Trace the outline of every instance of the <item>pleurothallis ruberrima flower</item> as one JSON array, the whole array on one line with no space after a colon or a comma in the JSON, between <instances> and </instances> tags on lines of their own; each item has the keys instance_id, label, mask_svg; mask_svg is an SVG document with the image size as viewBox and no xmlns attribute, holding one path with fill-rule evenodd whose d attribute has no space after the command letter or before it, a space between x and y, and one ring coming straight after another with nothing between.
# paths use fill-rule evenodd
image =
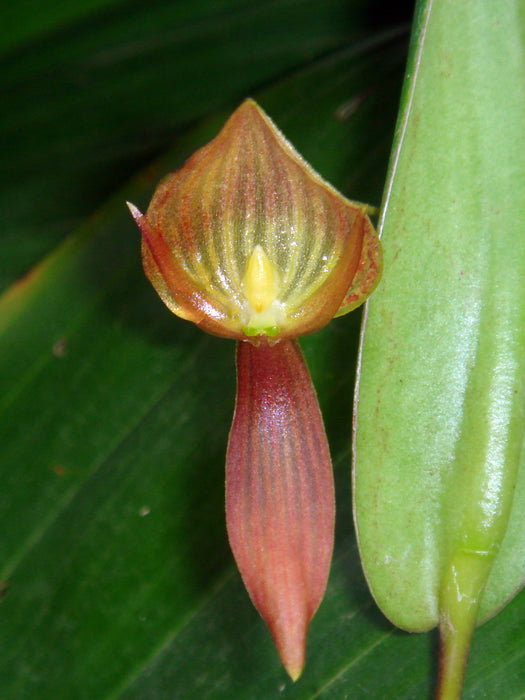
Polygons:
<instances>
[{"instance_id":1,"label":"pleurothallis ruberrima flower","mask_svg":"<svg viewBox=\"0 0 525 700\"><path fill-rule=\"evenodd\" d=\"M379 281L382 261L380 242L368 216L370 207L347 200L312 169L253 100L244 100L212 141L198 150L178 171L165 177L157 188L145 215L128 203L131 212L142 233L142 254L145 273L168 308L181 318L192 321L207 332L237 340L237 399L226 454L226 520L230 545L248 593L270 629L282 661L291 678L296 681L304 668L307 628L325 593L332 555L335 517L334 483L329 449L317 398L297 337L322 329L331 319L349 312L365 301Z\"/></svg>"}]
</instances>

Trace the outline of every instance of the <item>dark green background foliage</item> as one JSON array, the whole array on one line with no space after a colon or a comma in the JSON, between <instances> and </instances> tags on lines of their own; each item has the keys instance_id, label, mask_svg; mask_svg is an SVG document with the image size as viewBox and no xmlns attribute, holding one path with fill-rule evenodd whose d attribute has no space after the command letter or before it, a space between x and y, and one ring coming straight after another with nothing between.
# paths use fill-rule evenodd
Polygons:
<instances>
[{"instance_id":1,"label":"dark green background foliage","mask_svg":"<svg viewBox=\"0 0 525 700\"><path fill-rule=\"evenodd\" d=\"M378 3L306 0L156 2L81 0L65 3L22 0L2 10L0 70L1 205L0 300L0 582L0 697L4 700L62 698L66 700L210 698L426 698L432 690L436 666L436 636L397 632L380 614L365 586L353 534L350 491L350 424L360 313L343 318L303 342L327 425L337 481L337 543L327 595L311 627L306 671L295 686L286 678L266 628L245 594L230 553L224 526L223 464L235 390L233 343L208 336L168 313L142 274L138 233L124 205L126 198L145 208L156 182L217 132L227 115L248 95L256 98L313 166L352 199L380 203L395 125L408 42L409 6L386 15ZM521 596L476 633L465 697L519 698L525 693L523 662L525 599Z\"/></svg>"}]
</instances>

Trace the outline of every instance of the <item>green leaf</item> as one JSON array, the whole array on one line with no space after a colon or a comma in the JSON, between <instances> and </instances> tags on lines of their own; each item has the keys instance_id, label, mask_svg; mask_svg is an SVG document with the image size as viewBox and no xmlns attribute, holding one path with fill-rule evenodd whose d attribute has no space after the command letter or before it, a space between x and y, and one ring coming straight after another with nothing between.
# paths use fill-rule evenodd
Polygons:
<instances>
[{"instance_id":1,"label":"green leaf","mask_svg":"<svg viewBox=\"0 0 525 700\"><path fill-rule=\"evenodd\" d=\"M286 682L268 633L238 582L227 541L224 519L224 461L235 386L233 344L206 335L170 314L158 299L141 269L138 234L125 206L126 198L145 205L157 180L213 136L227 115L223 112L186 133L168 155L113 198L26 277L0 298L1 521L8 524L0 541L0 576L5 594L1 603L0 634L4 650L0 664L2 698L108 698L130 693L135 682L161 683L162 674L150 671L173 643L177 662L170 669L194 679L183 689L191 697L210 697L220 680L221 668L204 681L199 646L189 650L184 641L188 632L197 642L208 629L221 629L224 617L233 608L238 625L212 638L212 656L219 661L229 635L230 681L221 692L230 699L241 681L246 689L257 686L259 665L236 674L256 648L242 641L248 619L274 680ZM256 96L310 162L346 192L364 200L378 200L386 166L405 51L403 38L333 55ZM355 353L358 318L348 318L304 344L327 416L327 425L341 473L346 467L351 377L346 372L349 348ZM331 678L333 659L317 671L317 678ZM350 530L349 513L338 553L343 554ZM166 687L167 697L178 697L179 687ZM159 696L152 689L141 692L141 698ZM339 600L346 597L344 575ZM383 634L372 627L372 637Z\"/></svg>"},{"instance_id":2,"label":"green leaf","mask_svg":"<svg viewBox=\"0 0 525 700\"><path fill-rule=\"evenodd\" d=\"M373 595L388 618L404 629L422 631L441 623L446 653L449 628L457 631L497 612L525 582L525 291L525 223L523 127L525 120L525 65L523 61L525 18L519 1L497 7L488 1L451 4L438 0L420 3L384 208L382 230L385 255L385 276L369 307L362 348L354 470L356 524L363 564Z\"/></svg>"},{"instance_id":3,"label":"green leaf","mask_svg":"<svg viewBox=\"0 0 525 700\"><path fill-rule=\"evenodd\" d=\"M278 0L247 4L244 0L194 0L190 3L153 1L145 3L128 0L74 0L68 2L24 0L5 4L0 31L0 49L10 47L0 58L0 132L2 136L2 186L0 190L3 244L0 259L0 290L5 288L49 251L141 165L146 165L152 157L167 150L179 132L204 114L238 101L269 82L365 33L357 22L364 0L354 4L350 14L341 0Z\"/></svg>"}]
</instances>

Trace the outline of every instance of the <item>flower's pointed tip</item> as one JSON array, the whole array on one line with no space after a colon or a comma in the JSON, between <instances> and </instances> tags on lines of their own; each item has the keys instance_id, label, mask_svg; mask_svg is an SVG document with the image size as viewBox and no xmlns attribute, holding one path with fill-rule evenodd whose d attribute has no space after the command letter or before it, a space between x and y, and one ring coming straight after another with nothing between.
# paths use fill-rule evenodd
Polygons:
<instances>
[{"instance_id":1,"label":"flower's pointed tip","mask_svg":"<svg viewBox=\"0 0 525 700\"><path fill-rule=\"evenodd\" d=\"M302 673L304 668L304 662L301 666L296 665L292 665L286 666L285 664L285 669L291 679L294 683L298 680Z\"/></svg>"},{"instance_id":2,"label":"flower's pointed tip","mask_svg":"<svg viewBox=\"0 0 525 700\"><path fill-rule=\"evenodd\" d=\"M126 204L132 216L137 223L138 224L141 219L142 219L143 215L140 211L135 205L128 201L126 201Z\"/></svg>"},{"instance_id":3,"label":"flower's pointed tip","mask_svg":"<svg viewBox=\"0 0 525 700\"><path fill-rule=\"evenodd\" d=\"M261 110L261 109L257 102L252 98L248 97L244 99L244 101L240 104L241 109L245 109L254 110L258 111L260 114Z\"/></svg>"},{"instance_id":4,"label":"flower's pointed tip","mask_svg":"<svg viewBox=\"0 0 525 700\"><path fill-rule=\"evenodd\" d=\"M274 635L274 639L282 664L293 682L296 682L301 675L305 665L306 640L307 626L303 622L296 625L291 624Z\"/></svg>"},{"instance_id":5,"label":"flower's pointed tip","mask_svg":"<svg viewBox=\"0 0 525 700\"><path fill-rule=\"evenodd\" d=\"M304 643L299 645L295 644L289 648L278 647L278 651L283 665L286 671L293 682L297 682L303 671L305 663L305 656Z\"/></svg>"}]
</instances>

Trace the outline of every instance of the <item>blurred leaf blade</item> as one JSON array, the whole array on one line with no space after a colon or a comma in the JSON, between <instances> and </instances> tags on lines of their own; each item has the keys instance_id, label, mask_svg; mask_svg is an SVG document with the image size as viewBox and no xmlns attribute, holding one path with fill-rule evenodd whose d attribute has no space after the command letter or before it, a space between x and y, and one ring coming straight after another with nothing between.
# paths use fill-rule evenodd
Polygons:
<instances>
[{"instance_id":1,"label":"blurred leaf blade","mask_svg":"<svg viewBox=\"0 0 525 700\"><path fill-rule=\"evenodd\" d=\"M191 619L221 585L232 564L224 529L223 476L226 438L233 410L233 344L206 336L191 325L174 319L158 300L141 270L138 238L124 204L125 200L146 201L159 175L175 168L197 147L214 135L227 114L222 112L186 134L173 151L111 201L0 301L2 361L0 378L4 400L0 468L6 488L0 497L2 520L18 523L2 541L2 570L8 586L0 622L0 637L14 640L0 662L4 697L106 697L121 693L144 665ZM377 122L378 152L364 164L359 198L379 197L377 161L385 168L404 53L404 38L359 51L345 51L290 78L260 96L261 102L316 167L343 180L351 176L353 163L345 164L333 154L347 155L338 145L349 140L357 161L369 144L357 136L370 113L390 111L391 121ZM347 335L342 331L308 343L312 371L334 377L333 357L343 366L347 360ZM355 119L337 119L337 108L386 72L391 77L390 90L373 91L360 105ZM248 598L235 587L226 602L234 608L241 604L258 626ZM282 673L272 646L265 647L275 678ZM334 395L349 397L348 378L338 382ZM189 654L179 646L180 670L187 668ZM346 454L344 424L335 431ZM227 696L240 681L232 675ZM349 326L355 346L356 319ZM292 92L301 97L288 106ZM220 621L223 612L210 606ZM335 391L326 383L329 397Z\"/></svg>"},{"instance_id":2,"label":"blurred leaf blade","mask_svg":"<svg viewBox=\"0 0 525 700\"><path fill-rule=\"evenodd\" d=\"M16 280L109 196L133 172L169 147L177 133L202 116L236 101L273 80L367 33L360 21L365 3L361 0L350 9L340 0L275 0L252 4L239 0L179 2L90 1L38 3L37 13L31 0L25 0L20 6L10 2L7 12L24 19L20 32L31 31L31 40L15 43L16 33L6 22L0 26L0 41L15 42L0 58L0 132L3 138L0 203L3 214L3 254L0 259L0 290ZM29 22L24 10L32 8Z\"/></svg>"},{"instance_id":3,"label":"blurred leaf blade","mask_svg":"<svg viewBox=\"0 0 525 700\"><path fill-rule=\"evenodd\" d=\"M11 3L2 8L3 13L2 18L3 30L0 34L0 51L4 52L43 33L85 17L96 11L114 4L116 0L80 0L70 3L41 3L36 0L22 0L21 2Z\"/></svg>"}]
</instances>

